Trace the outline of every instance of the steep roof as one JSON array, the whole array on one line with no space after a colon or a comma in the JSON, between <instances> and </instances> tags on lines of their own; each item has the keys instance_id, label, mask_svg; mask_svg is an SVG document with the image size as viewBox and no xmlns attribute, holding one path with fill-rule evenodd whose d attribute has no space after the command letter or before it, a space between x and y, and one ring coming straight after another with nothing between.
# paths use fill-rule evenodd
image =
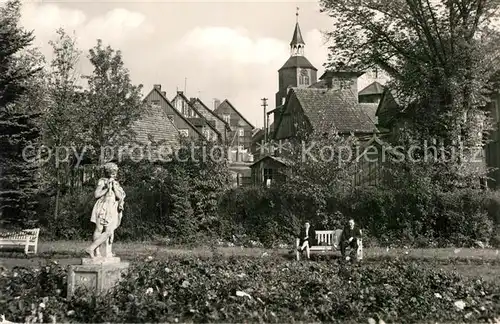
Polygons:
<instances>
[{"instance_id":1,"label":"steep roof","mask_svg":"<svg viewBox=\"0 0 500 324\"><path fill-rule=\"evenodd\" d=\"M376 115L379 104L377 103L358 103L359 107L367 114L372 121L373 123L377 124L378 120L378 119Z\"/></svg>"},{"instance_id":2,"label":"steep roof","mask_svg":"<svg viewBox=\"0 0 500 324\"><path fill-rule=\"evenodd\" d=\"M314 129L321 131L327 131L334 129L342 133L370 133L377 132L377 128L371 119L360 107L357 100L349 89L342 90L326 89L304 88L293 88L288 95L287 102L293 94L298 101L305 115Z\"/></svg>"},{"instance_id":3,"label":"steep roof","mask_svg":"<svg viewBox=\"0 0 500 324\"><path fill-rule=\"evenodd\" d=\"M195 107L187 98L182 91L178 91L176 96L172 101L173 102L177 96L178 97L179 97L184 101L185 101L188 106L200 117L193 117L187 118L193 125L198 126L202 126L207 125L220 137L223 135L216 129L214 125L207 120Z\"/></svg>"},{"instance_id":4,"label":"steep roof","mask_svg":"<svg viewBox=\"0 0 500 324\"><path fill-rule=\"evenodd\" d=\"M384 90L384 86L378 82L376 81L370 84L358 93L358 96L370 95L379 94L381 95L382 94Z\"/></svg>"},{"instance_id":5,"label":"steep roof","mask_svg":"<svg viewBox=\"0 0 500 324\"><path fill-rule=\"evenodd\" d=\"M323 74L321 75L319 79L322 80L328 80L328 79L337 77L350 78L356 77L358 78L364 74L366 72L356 70L346 69L327 69L329 70L325 70Z\"/></svg>"},{"instance_id":6,"label":"steep roof","mask_svg":"<svg viewBox=\"0 0 500 324\"><path fill-rule=\"evenodd\" d=\"M150 107L146 106L139 119L132 124L131 128L136 133L135 140L142 144L146 144L150 141L159 143L172 147L177 147L179 144L179 132L168 116L165 110L158 106L152 106Z\"/></svg>"},{"instance_id":7,"label":"steep roof","mask_svg":"<svg viewBox=\"0 0 500 324\"><path fill-rule=\"evenodd\" d=\"M289 68L295 68L299 67L300 68L309 68L314 70L317 71L317 69L303 56L291 56L285 63L278 71Z\"/></svg>"},{"instance_id":8,"label":"steep roof","mask_svg":"<svg viewBox=\"0 0 500 324\"><path fill-rule=\"evenodd\" d=\"M303 39L299 25L298 21L295 26L294 33L292 39L290 43L290 46L301 44L301 45L305 45L305 43Z\"/></svg>"},{"instance_id":9,"label":"steep roof","mask_svg":"<svg viewBox=\"0 0 500 324\"><path fill-rule=\"evenodd\" d=\"M256 128L252 130L252 137L258 136L257 135L261 132L263 132L263 128Z\"/></svg>"},{"instance_id":10,"label":"steep roof","mask_svg":"<svg viewBox=\"0 0 500 324\"><path fill-rule=\"evenodd\" d=\"M251 168L255 166L261 162L266 159L270 159L279 163L285 166L290 166L294 163L292 161L288 159L283 157L279 157L270 155L265 155L261 157L256 161L251 164L250 167Z\"/></svg>"},{"instance_id":11,"label":"steep roof","mask_svg":"<svg viewBox=\"0 0 500 324\"><path fill-rule=\"evenodd\" d=\"M231 130L230 125L218 115L213 111L206 106L199 98L194 98L194 100L191 100L192 107L193 107L199 110L197 111L203 110L207 111L216 118L221 121L225 125L228 130Z\"/></svg>"},{"instance_id":12,"label":"steep roof","mask_svg":"<svg viewBox=\"0 0 500 324\"><path fill-rule=\"evenodd\" d=\"M252 137L252 143L258 143L262 142L265 136L265 132L263 128L261 128L257 130L258 131L254 133Z\"/></svg>"},{"instance_id":13,"label":"steep roof","mask_svg":"<svg viewBox=\"0 0 500 324\"><path fill-rule=\"evenodd\" d=\"M219 114L220 111L223 110L224 107L227 107L231 109L237 113L240 118L244 120L247 124L253 128L255 128L237 109L230 103L228 99L226 99L213 111L218 114Z\"/></svg>"},{"instance_id":14,"label":"steep roof","mask_svg":"<svg viewBox=\"0 0 500 324\"><path fill-rule=\"evenodd\" d=\"M143 101L147 101L145 100L154 92L156 92L172 110L173 111L191 127L203 140L207 140L205 136L186 118L182 115L182 113L177 110L160 90L154 87L153 88L145 97Z\"/></svg>"}]
</instances>

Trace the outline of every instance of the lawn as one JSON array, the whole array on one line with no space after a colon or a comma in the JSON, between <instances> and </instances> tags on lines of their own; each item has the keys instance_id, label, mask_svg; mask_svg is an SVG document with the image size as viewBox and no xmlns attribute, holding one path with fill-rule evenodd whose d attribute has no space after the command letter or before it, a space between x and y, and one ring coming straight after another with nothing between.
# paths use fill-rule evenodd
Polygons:
<instances>
[{"instance_id":1,"label":"lawn","mask_svg":"<svg viewBox=\"0 0 500 324\"><path fill-rule=\"evenodd\" d=\"M9 321L26 322L31 314L44 316L44 321L69 322L211 322L311 322L366 323L370 319L382 319L386 322L407 323L442 322L486 322L500 316L500 256L497 250L480 249L365 249L365 260L359 265L342 264L337 253L313 255L312 260L295 261L289 251L239 247L201 248L175 248L145 243L115 243L115 251L122 259L131 261L132 265L126 278L108 295L95 298L83 293L70 300L65 298L67 265L79 263L83 249L90 242L40 242L39 255L26 257L20 252L1 252L0 261L5 268L0 277L0 306Z\"/></svg>"},{"instance_id":2,"label":"lawn","mask_svg":"<svg viewBox=\"0 0 500 324\"><path fill-rule=\"evenodd\" d=\"M452 248L434 249L401 249L369 248L365 251L365 262L395 259L412 260L419 260L424 264L435 265L445 270L458 272L463 275L472 276L478 276L490 280L500 280L500 254L498 250L486 249L456 249ZM164 260L172 256L187 256L210 257L215 253L227 257L232 256L267 257L287 259L294 257L285 249L244 248L238 247L219 247L215 249L208 247L200 247L190 248L161 246L146 242L127 243L117 242L114 246L114 252L124 260L134 260L143 259L150 256L158 260ZM37 266L55 261L61 265L78 264L81 257L87 257L82 251L90 242L78 241L55 241L53 242L39 242L38 255L26 257L20 250L9 252L0 250L0 265L9 268L16 266ZM331 260L339 257L339 252L332 253L320 253L312 256L312 261L319 260Z\"/></svg>"}]
</instances>

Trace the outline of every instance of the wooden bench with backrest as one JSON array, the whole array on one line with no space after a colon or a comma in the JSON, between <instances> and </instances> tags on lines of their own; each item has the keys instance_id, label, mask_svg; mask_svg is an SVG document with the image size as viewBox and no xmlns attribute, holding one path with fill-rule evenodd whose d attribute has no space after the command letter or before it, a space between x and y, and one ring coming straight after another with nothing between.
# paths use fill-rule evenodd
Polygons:
<instances>
[{"instance_id":1,"label":"wooden bench with backrest","mask_svg":"<svg viewBox=\"0 0 500 324\"><path fill-rule=\"evenodd\" d=\"M38 240L40 229L36 228L34 229L27 229L19 231L14 231L0 232L0 247L9 246L24 246L24 251L26 255L31 254L36 254L38 246Z\"/></svg>"},{"instance_id":2,"label":"wooden bench with backrest","mask_svg":"<svg viewBox=\"0 0 500 324\"><path fill-rule=\"evenodd\" d=\"M341 228L336 230L316 230L315 235L316 241L319 245L309 246L306 247L306 257L309 258L310 256L310 252L322 252L335 251L340 249L340 239L342 232ZM363 256L363 246L362 239L358 239L358 251L356 251L356 255L358 260L362 260ZM300 260L301 251L299 251L300 247L300 241L301 240L297 239L296 244L296 259Z\"/></svg>"}]
</instances>

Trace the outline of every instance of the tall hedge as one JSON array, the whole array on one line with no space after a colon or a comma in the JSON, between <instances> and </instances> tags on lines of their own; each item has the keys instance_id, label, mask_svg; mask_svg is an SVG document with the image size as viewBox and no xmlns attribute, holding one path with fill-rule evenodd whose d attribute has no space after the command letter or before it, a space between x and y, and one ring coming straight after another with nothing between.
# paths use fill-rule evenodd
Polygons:
<instances>
[{"instance_id":1,"label":"tall hedge","mask_svg":"<svg viewBox=\"0 0 500 324\"><path fill-rule=\"evenodd\" d=\"M414 188L393 190L370 187L362 187L351 191L331 195L327 200L326 212L322 214L318 213L318 207L313 198L307 197L302 193L286 192L285 187L264 188L260 187L234 189L223 197L220 209L226 221L237 225L234 229L260 240L266 244L281 242L291 243L299 225L308 220L315 229L335 229L341 227L349 217L353 217L364 230L368 244L400 246L428 247L435 246L473 246L476 241L493 244L496 240L497 232L495 222L496 210L489 205L499 196L495 192L467 189L450 192L432 191L425 193L415 192Z\"/></svg>"}]
</instances>

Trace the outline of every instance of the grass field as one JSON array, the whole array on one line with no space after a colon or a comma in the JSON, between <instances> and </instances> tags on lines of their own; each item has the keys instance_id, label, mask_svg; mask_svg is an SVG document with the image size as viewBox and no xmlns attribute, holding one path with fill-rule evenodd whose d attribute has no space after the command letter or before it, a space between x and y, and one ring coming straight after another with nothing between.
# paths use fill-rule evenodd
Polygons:
<instances>
[{"instance_id":1,"label":"grass field","mask_svg":"<svg viewBox=\"0 0 500 324\"><path fill-rule=\"evenodd\" d=\"M440 259L459 258L493 260L500 260L500 251L494 249L446 248L424 249L397 249L375 248L367 248L364 253L368 258L384 256L404 256L420 258L436 258ZM210 255L214 251L209 247L201 247L191 248L162 246L153 244L150 242L140 242L128 243L118 242L113 245L114 252L123 258L133 258L143 256L156 255L160 257L173 254L177 255L181 254ZM39 242L37 257L46 258L84 257L83 250L91 243L88 241L53 241L51 242ZM259 256L266 251L269 254L279 255L288 254L288 250L282 249L246 248L238 247L218 247L217 252L226 255L250 255ZM26 258L19 250L10 252L2 249L0 252L0 258Z\"/></svg>"},{"instance_id":2,"label":"grass field","mask_svg":"<svg viewBox=\"0 0 500 324\"><path fill-rule=\"evenodd\" d=\"M431 267L437 267L446 270L455 271L468 276L480 276L486 279L495 280L500 280L500 254L498 250L486 249L396 249L370 248L364 250L365 262L382 262L388 259L401 258L411 260L419 260ZM114 251L121 259L134 261L151 256L155 259L166 259L170 256L186 255L203 256L210 256L215 253L225 256L244 256L289 258L293 257L288 250L282 249L247 248L235 247L219 247L215 250L209 247L203 247L189 248L160 246L147 242L123 243L118 241L114 246ZM73 264L79 264L80 258L85 257L83 250L89 243L81 241L57 241L53 242L40 242L37 256L25 256L21 250L13 251L0 250L0 265L9 268L17 266L38 266L55 261L63 266ZM312 256L312 261L325 260L340 257L338 252L331 253L318 253Z\"/></svg>"},{"instance_id":3,"label":"grass field","mask_svg":"<svg viewBox=\"0 0 500 324\"><path fill-rule=\"evenodd\" d=\"M387 323L430 323L486 322L500 315L500 256L497 250L485 249L391 249L373 248L365 249L363 262L353 267L345 266L340 260L338 252L313 254L311 260L294 261L294 254L285 249L272 249L229 247L200 247L194 248L161 246L150 243L115 243L114 251L118 256L132 264L128 275L111 294L96 301L84 294L76 300L67 300L62 292L66 291L67 265L79 264L84 256L83 250L90 242L58 242L40 242L38 255L25 257L22 251L0 251L0 265L6 268L1 271L0 286L5 286L7 293L0 301L0 308L7 310L6 315L8 320L22 322L30 311L24 306L46 297L44 316L56 316L59 322L183 322L309 322L366 323L368 318L385 318ZM456 302L465 303L466 309L457 309Z\"/></svg>"}]
</instances>

